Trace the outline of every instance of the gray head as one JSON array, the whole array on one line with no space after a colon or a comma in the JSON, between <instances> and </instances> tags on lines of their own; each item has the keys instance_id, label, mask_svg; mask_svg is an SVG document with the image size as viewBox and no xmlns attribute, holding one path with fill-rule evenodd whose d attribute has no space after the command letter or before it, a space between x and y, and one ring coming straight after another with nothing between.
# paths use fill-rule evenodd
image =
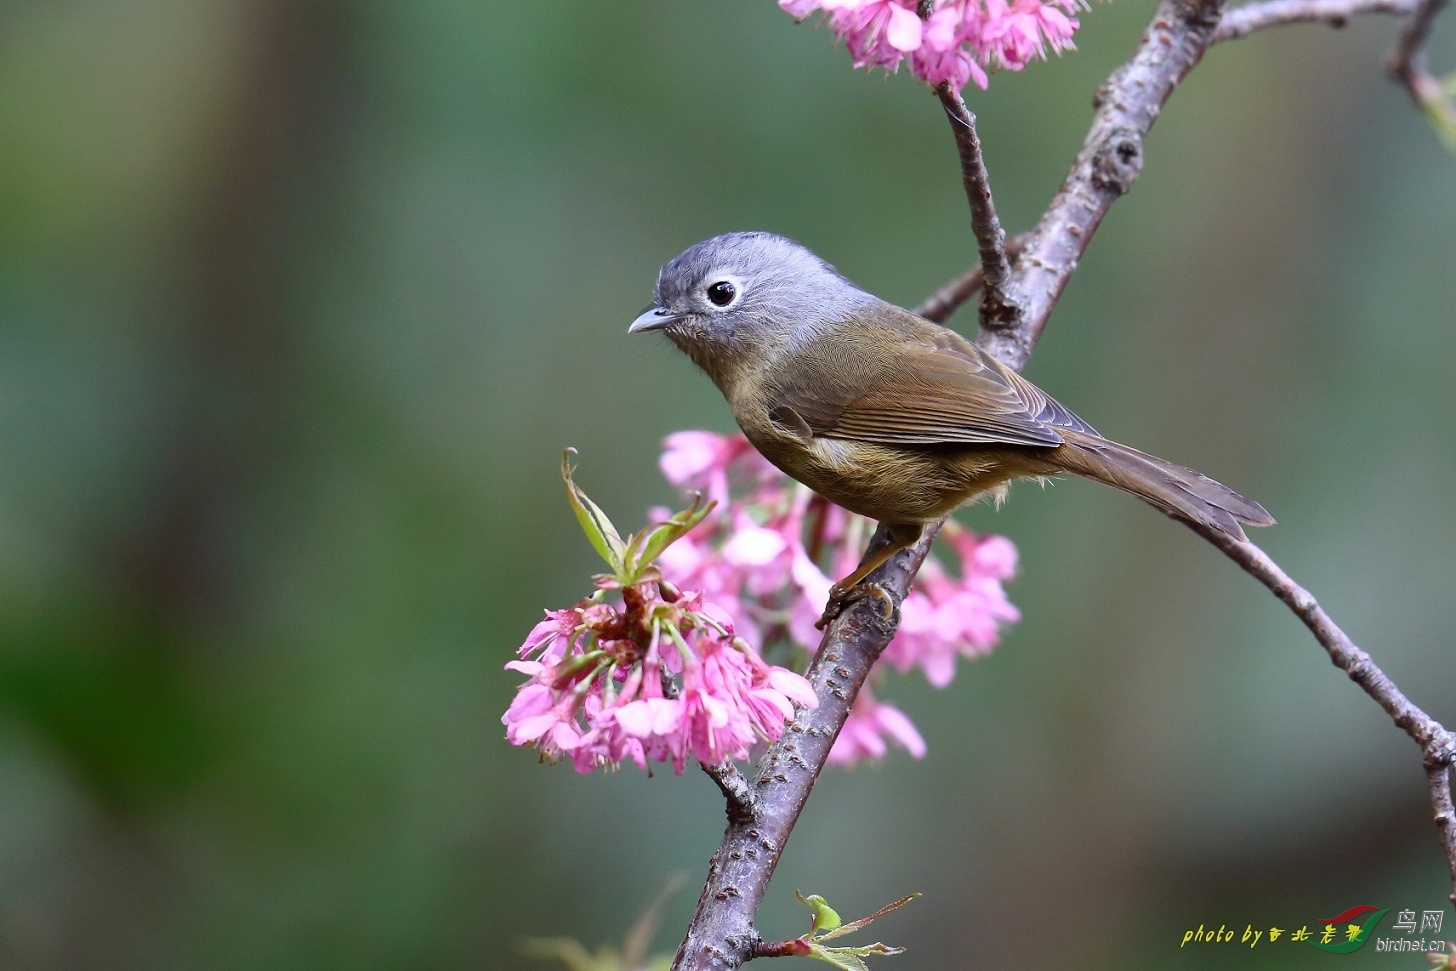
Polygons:
<instances>
[{"instance_id":1,"label":"gray head","mask_svg":"<svg viewBox=\"0 0 1456 971\"><path fill-rule=\"evenodd\" d=\"M854 309L876 300L838 274L833 267L796 242L767 232L736 232L718 236L692 246L661 269L654 294L654 305L632 322L628 333L661 330L708 372L714 371L705 361L720 365L740 357L746 351L789 342L797 335L808 336L841 320Z\"/></svg>"}]
</instances>

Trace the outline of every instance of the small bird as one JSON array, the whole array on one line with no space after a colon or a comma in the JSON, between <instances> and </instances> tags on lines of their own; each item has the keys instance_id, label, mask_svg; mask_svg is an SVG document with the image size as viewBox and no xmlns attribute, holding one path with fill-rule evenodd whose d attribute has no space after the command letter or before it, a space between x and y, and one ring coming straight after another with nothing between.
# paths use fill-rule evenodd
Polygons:
<instances>
[{"instance_id":1,"label":"small bird","mask_svg":"<svg viewBox=\"0 0 1456 971\"><path fill-rule=\"evenodd\" d=\"M766 232L734 232L696 243L661 269L653 305L630 325L628 333L661 331L715 382L747 439L774 465L824 498L885 525L892 542L834 586L826 620L844 603L866 594L855 589L875 568L919 539L924 527L983 494L1002 497L1013 479L1075 474L1124 490L1171 516L1244 540L1242 524L1261 527L1275 522L1263 507L1202 474L1105 439L1066 407L958 333L860 290L812 252L792 240Z\"/></svg>"}]
</instances>

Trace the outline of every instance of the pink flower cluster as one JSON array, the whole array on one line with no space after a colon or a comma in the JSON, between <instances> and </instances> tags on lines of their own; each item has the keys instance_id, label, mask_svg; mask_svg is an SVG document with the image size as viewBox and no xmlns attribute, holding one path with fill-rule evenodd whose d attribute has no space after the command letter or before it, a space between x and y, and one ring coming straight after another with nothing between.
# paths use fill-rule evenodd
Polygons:
<instances>
[{"instance_id":1,"label":"pink flower cluster","mask_svg":"<svg viewBox=\"0 0 1456 971\"><path fill-rule=\"evenodd\" d=\"M844 543L851 516L803 488L797 488L740 435L726 436L700 431L684 431L668 436L659 465L668 481L685 490L699 490L718 504L715 512L660 556L658 562L664 576L683 588L701 589L734 618L740 635L762 645L784 636L803 646L818 643L816 627L832 584L802 540L809 525L840 555L830 569L851 572L858 554ZM651 509L648 518L659 518L666 510Z\"/></svg>"},{"instance_id":2,"label":"pink flower cluster","mask_svg":"<svg viewBox=\"0 0 1456 971\"><path fill-rule=\"evenodd\" d=\"M878 66L894 72L907 57L912 73L933 85L948 82L958 91L972 79L981 89L987 88L987 69L1021 70L1034 56L1044 58L1048 47L1055 52L1075 48L1071 38L1080 25L1074 14L1087 6L1083 0L933 0L930 16L923 22L917 14L917 0L779 0L780 7L800 21L819 11L834 33L844 39L856 67Z\"/></svg>"},{"instance_id":3,"label":"pink flower cluster","mask_svg":"<svg viewBox=\"0 0 1456 971\"><path fill-rule=\"evenodd\" d=\"M980 537L951 521L940 533L960 559L960 577L952 577L934 557L926 560L904 602L900 629L880 659L902 673L918 667L932 685L941 689L953 681L957 656L976 657L986 654L999 643L1001 626L1019 621L1020 613L1007 597L1002 583L1015 575L1018 554L1012 542L1001 536Z\"/></svg>"},{"instance_id":4,"label":"pink flower cluster","mask_svg":"<svg viewBox=\"0 0 1456 971\"><path fill-rule=\"evenodd\" d=\"M690 755L708 766L746 757L756 739L777 739L794 713L794 703L814 708L818 702L808 681L791 671L765 663L746 641L735 636L726 615L696 594L680 594L670 586L647 582L623 591L623 602L611 604L585 599L572 608L548 612L519 649L520 659L505 666L528 675L502 720L513 745L533 745L550 761L569 756L578 772L615 767L629 759L644 770L649 761L670 761L680 775Z\"/></svg>"},{"instance_id":5,"label":"pink flower cluster","mask_svg":"<svg viewBox=\"0 0 1456 971\"><path fill-rule=\"evenodd\" d=\"M809 653L820 639L814 625L826 602L832 579L851 573L874 526L869 520L848 513L792 482L760 456L741 435L724 436L708 432L686 431L668 436L660 464L667 479L681 488L700 490L720 504L716 512L663 552L658 561L663 576L680 586L699 590L734 616L740 634L761 645L784 639ZM927 560L903 605L900 630L881 660L901 673L919 667L934 686L943 687L954 678L956 657L979 657L997 644L1002 626L1020 619L1001 584L1016 572L1016 550L1002 537L980 537L951 521L941 533L959 560L959 576L954 576L934 558ZM924 753L924 742L907 717L893 706L875 699L865 687L829 758L842 766L883 754L888 739L918 757Z\"/></svg>"},{"instance_id":6,"label":"pink flower cluster","mask_svg":"<svg viewBox=\"0 0 1456 971\"><path fill-rule=\"evenodd\" d=\"M881 759L888 750L887 739L894 741L916 759L922 758L926 751L924 740L909 718L896 707L877 700L868 683L863 686L829 755L829 762L845 767L853 766L862 759Z\"/></svg>"}]
</instances>

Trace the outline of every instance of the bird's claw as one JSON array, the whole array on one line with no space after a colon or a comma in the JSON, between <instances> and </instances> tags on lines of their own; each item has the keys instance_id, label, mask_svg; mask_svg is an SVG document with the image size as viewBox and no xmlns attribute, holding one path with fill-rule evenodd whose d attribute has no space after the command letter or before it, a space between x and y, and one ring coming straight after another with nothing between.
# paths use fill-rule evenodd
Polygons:
<instances>
[{"instance_id":1,"label":"bird's claw","mask_svg":"<svg viewBox=\"0 0 1456 971\"><path fill-rule=\"evenodd\" d=\"M822 630L851 604L867 598L873 598L879 601L883 608L881 615L883 620L889 620L894 614L896 605L891 595L882 584L865 581L846 588L837 583L831 588L827 605L821 617L815 624L816 629Z\"/></svg>"}]
</instances>

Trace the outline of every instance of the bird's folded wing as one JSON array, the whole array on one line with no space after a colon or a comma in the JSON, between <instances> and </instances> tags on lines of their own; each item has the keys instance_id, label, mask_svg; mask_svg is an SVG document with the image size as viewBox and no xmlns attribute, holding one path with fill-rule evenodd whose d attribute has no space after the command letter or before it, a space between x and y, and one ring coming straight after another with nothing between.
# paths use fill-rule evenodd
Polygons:
<instances>
[{"instance_id":1,"label":"bird's folded wing","mask_svg":"<svg viewBox=\"0 0 1456 971\"><path fill-rule=\"evenodd\" d=\"M802 394L786 394L781 402L801 415L816 436L894 445L967 444L1014 444L1051 447L1063 443L1058 427L1096 434L1092 428L1058 402L956 334L905 313L923 327L907 328L915 338L900 345L900 351L869 373L840 365L842 379L820 383L814 399ZM810 358L818 356L812 347L805 350Z\"/></svg>"}]
</instances>

